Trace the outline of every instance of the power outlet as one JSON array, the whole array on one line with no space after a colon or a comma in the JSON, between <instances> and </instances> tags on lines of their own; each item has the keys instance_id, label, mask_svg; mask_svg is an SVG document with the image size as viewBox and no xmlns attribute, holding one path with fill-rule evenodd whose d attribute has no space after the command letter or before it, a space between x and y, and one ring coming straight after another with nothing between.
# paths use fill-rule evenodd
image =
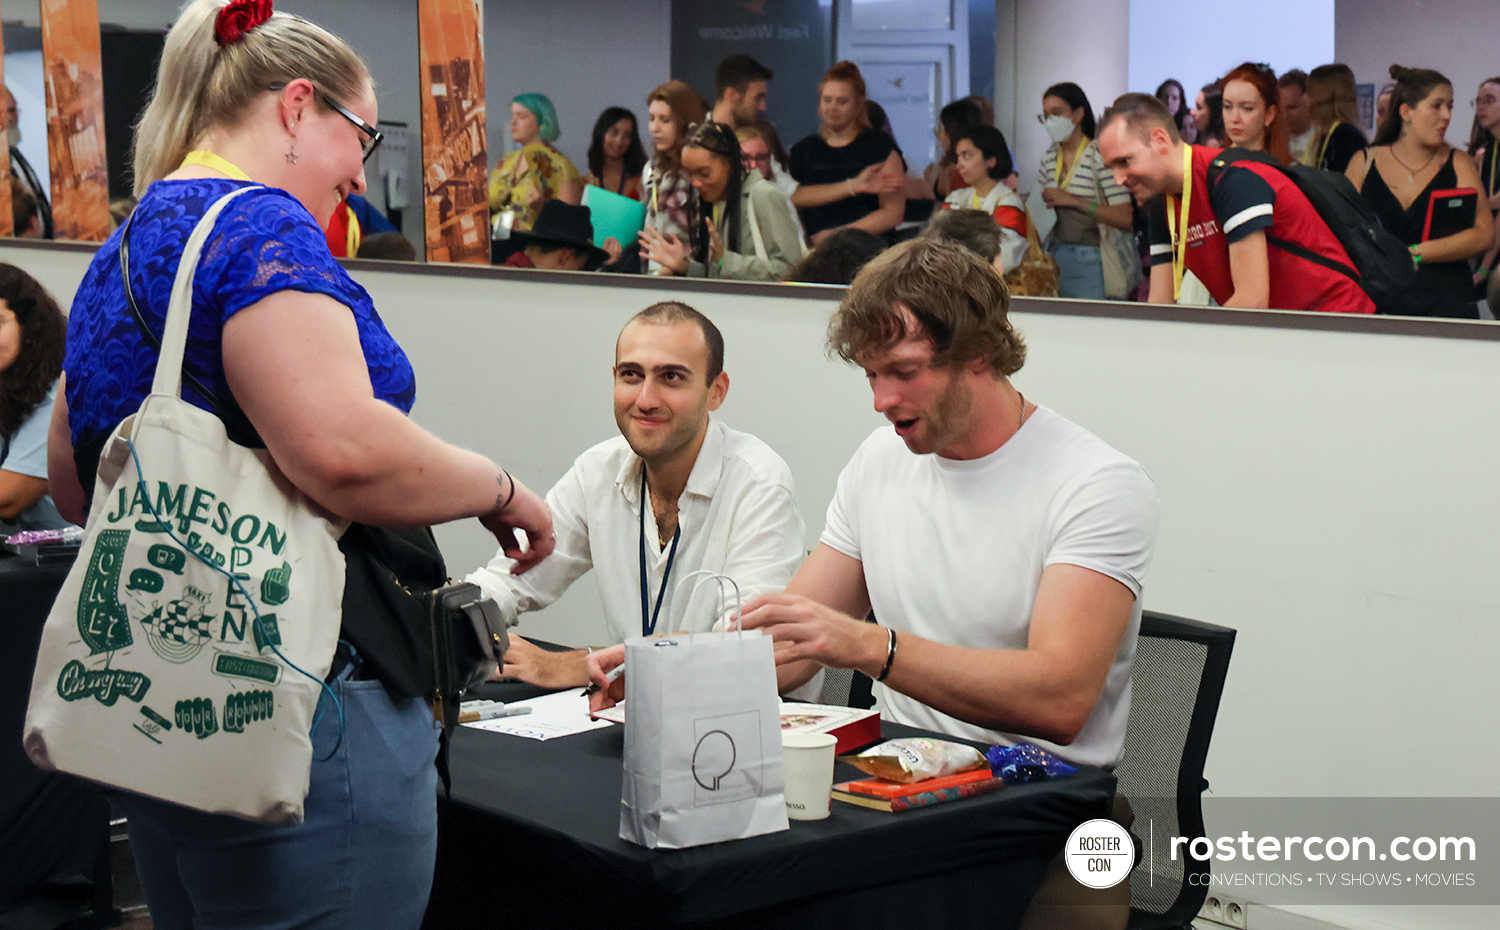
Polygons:
<instances>
[{"instance_id":1,"label":"power outlet","mask_svg":"<svg viewBox=\"0 0 1500 930\"><path fill-rule=\"evenodd\" d=\"M1228 896L1216 891L1211 891L1207 896L1199 912L1199 918L1218 926L1234 928L1238 930L1247 930L1247 905L1244 901Z\"/></svg>"}]
</instances>

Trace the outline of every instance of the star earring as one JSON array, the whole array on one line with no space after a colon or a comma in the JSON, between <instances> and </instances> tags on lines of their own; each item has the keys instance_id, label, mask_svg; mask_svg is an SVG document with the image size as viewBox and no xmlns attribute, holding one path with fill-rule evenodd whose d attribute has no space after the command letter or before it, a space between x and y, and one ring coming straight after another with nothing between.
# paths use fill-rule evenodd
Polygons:
<instances>
[{"instance_id":1,"label":"star earring","mask_svg":"<svg viewBox=\"0 0 1500 930\"><path fill-rule=\"evenodd\" d=\"M285 158L288 164L296 165L298 161L298 157L295 151L295 137L293 134L293 140L285 154ZM295 129L296 123L293 123L291 129Z\"/></svg>"}]
</instances>

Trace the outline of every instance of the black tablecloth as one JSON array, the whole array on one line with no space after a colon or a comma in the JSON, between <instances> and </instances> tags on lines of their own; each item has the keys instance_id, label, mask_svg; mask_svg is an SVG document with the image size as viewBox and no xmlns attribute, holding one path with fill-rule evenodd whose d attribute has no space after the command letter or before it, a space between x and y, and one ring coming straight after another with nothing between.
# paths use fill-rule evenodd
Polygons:
<instances>
[{"instance_id":1,"label":"black tablecloth","mask_svg":"<svg viewBox=\"0 0 1500 930\"><path fill-rule=\"evenodd\" d=\"M18 556L0 553L0 632L6 637L0 648L0 912L4 912L19 898L43 885L74 884L91 879L99 851L107 845L109 805L97 788L77 780L40 771L33 766L22 749L22 735L35 661L44 622L69 565L40 566Z\"/></svg>"},{"instance_id":2,"label":"black tablecloth","mask_svg":"<svg viewBox=\"0 0 1500 930\"><path fill-rule=\"evenodd\" d=\"M888 814L835 801L828 820L792 823L789 831L684 850L648 850L618 839L623 728L610 728L543 742L460 727L452 745L453 798L441 806L438 874L426 927L433 929L503 925L573 926L589 921L613 927L754 926L846 926L860 928L981 925L988 930L1016 925L1048 865L1076 824L1109 813L1115 787L1113 775L1089 768L1060 781L1007 788L995 794L915 811ZM857 769L840 764L835 780L863 777ZM919 732L885 723L886 737Z\"/></svg>"}]
</instances>

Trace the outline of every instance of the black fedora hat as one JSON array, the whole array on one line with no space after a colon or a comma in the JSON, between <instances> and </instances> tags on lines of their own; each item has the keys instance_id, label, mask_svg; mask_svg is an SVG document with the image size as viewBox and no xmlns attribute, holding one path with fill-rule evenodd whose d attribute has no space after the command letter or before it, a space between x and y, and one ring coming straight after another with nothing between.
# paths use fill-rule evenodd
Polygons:
<instances>
[{"instance_id":1,"label":"black fedora hat","mask_svg":"<svg viewBox=\"0 0 1500 930\"><path fill-rule=\"evenodd\" d=\"M553 199L543 205L532 228L527 232L514 234L513 238L519 238L523 247L532 244L547 244L566 247L588 255L588 267L595 267L608 258L608 252L593 245L594 233L589 208Z\"/></svg>"}]
</instances>

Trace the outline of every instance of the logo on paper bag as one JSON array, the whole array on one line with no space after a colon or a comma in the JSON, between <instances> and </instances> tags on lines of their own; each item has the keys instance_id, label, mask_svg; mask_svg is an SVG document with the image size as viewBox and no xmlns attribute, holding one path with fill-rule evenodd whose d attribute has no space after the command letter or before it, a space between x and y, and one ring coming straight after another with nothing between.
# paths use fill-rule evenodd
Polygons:
<instances>
[{"instance_id":1,"label":"logo on paper bag","mask_svg":"<svg viewBox=\"0 0 1500 930\"><path fill-rule=\"evenodd\" d=\"M694 724L694 748L691 761L696 807L730 802L758 796L760 792L762 754L761 743L761 715L757 710L742 713L697 719Z\"/></svg>"}]
</instances>

